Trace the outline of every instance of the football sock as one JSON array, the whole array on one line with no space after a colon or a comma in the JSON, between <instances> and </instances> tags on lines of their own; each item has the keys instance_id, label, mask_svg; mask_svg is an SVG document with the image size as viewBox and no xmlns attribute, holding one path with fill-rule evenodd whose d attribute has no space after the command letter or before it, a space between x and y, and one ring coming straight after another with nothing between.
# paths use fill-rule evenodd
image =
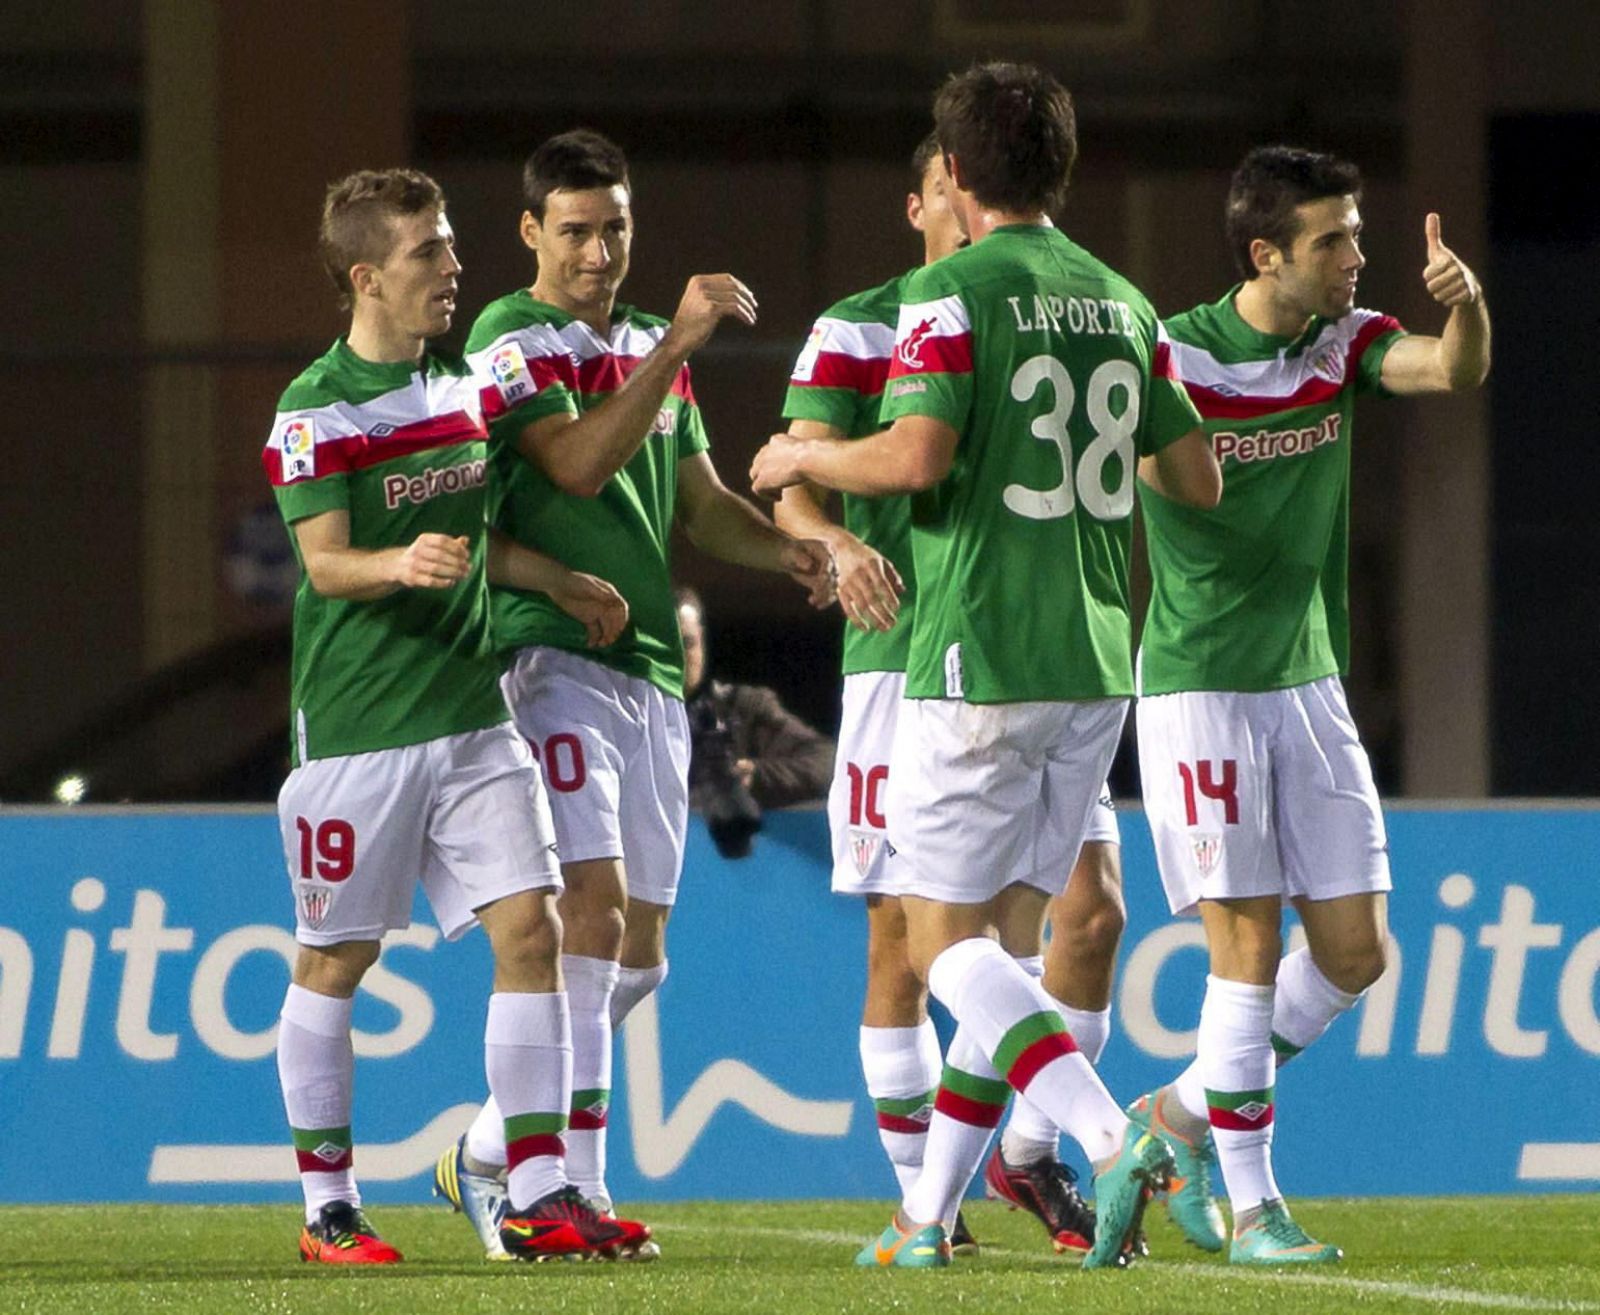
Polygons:
<instances>
[{"instance_id":1,"label":"football sock","mask_svg":"<svg viewBox=\"0 0 1600 1315\"><path fill-rule=\"evenodd\" d=\"M514 1206L525 1207L565 1184L563 1133L567 1125L572 1069L572 1040L566 995L562 992L532 993L496 992L490 995L485 1034L485 1061L490 1090L503 1115L508 1176L507 1197Z\"/></svg>"},{"instance_id":2,"label":"football sock","mask_svg":"<svg viewBox=\"0 0 1600 1315\"><path fill-rule=\"evenodd\" d=\"M960 1025L948 1049L925 1146L923 1169L904 1196L902 1211L908 1220L924 1223L940 1221L951 1229L961 1200L984 1157L995 1127L1002 1117L1012 1090L990 1064L967 1027Z\"/></svg>"},{"instance_id":3,"label":"football sock","mask_svg":"<svg viewBox=\"0 0 1600 1315\"><path fill-rule=\"evenodd\" d=\"M1275 987L1230 981L1209 974L1198 1033L1198 1057L1204 1072L1209 1120L1220 1166L1235 1216L1279 1196L1271 1165L1275 1063L1270 1039Z\"/></svg>"},{"instance_id":4,"label":"football sock","mask_svg":"<svg viewBox=\"0 0 1600 1315\"><path fill-rule=\"evenodd\" d=\"M660 964L645 968L621 967L618 980L611 998L611 1025L613 1032L619 1029L631 1011L645 998L660 988L669 973L669 961L664 959Z\"/></svg>"},{"instance_id":5,"label":"football sock","mask_svg":"<svg viewBox=\"0 0 1600 1315\"><path fill-rule=\"evenodd\" d=\"M492 1177L505 1170L506 1161L504 1117L492 1091L468 1128L466 1135L463 1162L469 1172Z\"/></svg>"},{"instance_id":6,"label":"football sock","mask_svg":"<svg viewBox=\"0 0 1600 1315\"><path fill-rule=\"evenodd\" d=\"M1012 1104L1011 1111L1001 1135L1001 1151L1007 1163L1013 1165L1030 1164L1057 1155L1059 1146L1059 1129L1045 1114L1024 1095L1018 1094ZM1043 979L1044 960L1042 955L1014 956L1015 962L1035 980Z\"/></svg>"},{"instance_id":7,"label":"football sock","mask_svg":"<svg viewBox=\"0 0 1600 1315\"><path fill-rule=\"evenodd\" d=\"M1281 959L1276 977L1276 989L1272 1025L1272 1043L1280 1067L1321 1037L1334 1020L1352 1008L1362 997L1335 986L1318 968L1308 948L1302 948Z\"/></svg>"},{"instance_id":8,"label":"football sock","mask_svg":"<svg viewBox=\"0 0 1600 1315\"><path fill-rule=\"evenodd\" d=\"M611 1202L605 1185L607 1121L613 1063L612 1000L621 970L615 961L583 956L563 955L562 966L571 1020L572 1042L572 1078L571 1109L566 1142L566 1167L568 1180L589 1200L608 1206Z\"/></svg>"},{"instance_id":9,"label":"football sock","mask_svg":"<svg viewBox=\"0 0 1600 1315\"><path fill-rule=\"evenodd\" d=\"M935 958L928 973L929 989L947 1006L996 1070L1014 1089L1024 1092L1060 1128L1079 1141L1093 1165L1117 1155L1128 1120L1073 1041L1051 999L1033 979L994 942L977 936L950 945Z\"/></svg>"},{"instance_id":10,"label":"football sock","mask_svg":"<svg viewBox=\"0 0 1600 1315\"><path fill-rule=\"evenodd\" d=\"M926 1140L941 1069L941 1053L932 1019L925 1019L916 1027L860 1027L859 1052L867 1090L875 1108L879 1139L891 1163L903 1195L909 1189L923 1166Z\"/></svg>"},{"instance_id":11,"label":"football sock","mask_svg":"<svg viewBox=\"0 0 1600 1315\"><path fill-rule=\"evenodd\" d=\"M361 1200L353 1172L351 1117L353 1082L353 1051L350 1028L354 999L329 997L291 983L282 1006L277 1042L278 1073L300 1174L307 1223L315 1220L322 1206L340 1200L359 1207Z\"/></svg>"}]
</instances>

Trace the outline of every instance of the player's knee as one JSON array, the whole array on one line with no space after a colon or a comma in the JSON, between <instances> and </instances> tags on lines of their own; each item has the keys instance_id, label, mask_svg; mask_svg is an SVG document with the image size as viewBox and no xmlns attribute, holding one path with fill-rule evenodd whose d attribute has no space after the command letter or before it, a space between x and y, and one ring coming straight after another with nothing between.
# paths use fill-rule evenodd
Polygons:
<instances>
[{"instance_id":1,"label":"player's knee","mask_svg":"<svg viewBox=\"0 0 1600 1315\"><path fill-rule=\"evenodd\" d=\"M351 941L328 946L302 946L298 953L292 977L295 984L318 993L342 998L353 994L366 972L378 959L381 947L377 941Z\"/></svg>"},{"instance_id":2,"label":"player's knee","mask_svg":"<svg viewBox=\"0 0 1600 1315\"><path fill-rule=\"evenodd\" d=\"M1314 957L1317 967L1330 982L1341 990L1354 995L1362 994L1378 981L1388 966L1387 943L1383 940L1365 940L1359 943L1348 944Z\"/></svg>"}]
</instances>

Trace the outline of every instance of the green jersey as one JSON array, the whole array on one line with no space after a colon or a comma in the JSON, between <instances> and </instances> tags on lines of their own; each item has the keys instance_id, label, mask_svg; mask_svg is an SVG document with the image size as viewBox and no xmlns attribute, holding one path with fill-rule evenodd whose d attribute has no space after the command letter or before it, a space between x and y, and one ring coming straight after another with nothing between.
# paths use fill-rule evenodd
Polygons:
<instances>
[{"instance_id":1,"label":"green jersey","mask_svg":"<svg viewBox=\"0 0 1600 1315\"><path fill-rule=\"evenodd\" d=\"M1213 511L1191 510L1141 486L1154 588L1141 643L1139 688L1148 695L1177 691L1261 691L1298 685L1348 670L1348 517L1351 424L1356 393L1379 392L1382 358L1404 329L1391 317L1360 309L1332 321L1318 318L1293 339L1260 333L1242 321L1233 303L1237 287L1220 300L1168 320L1175 365L1195 402L1225 476L1221 505Z\"/></svg>"},{"instance_id":2,"label":"green jersey","mask_svg":"<svg viewBox=\"0 0 1600 1315\"><path fill-rule=\"evenodd\" d=\"M819 317L793 370L783 410L785 420L806 419L828 424L852 439L879 432L882 394L893 351L896 325L907 274L838 302ZM843 527L891 561L905 583L898 623L889 632L863 631L847 623L844 633L843 674L874 671L904 672L908 653L915 593L910 544L910 498L903 496L871 498L843 495Z\"/></svg>"},{"instance_id":3,"label":"green jersey","mask_svg":"<svg viewBox=\"0 0 1600 1315\"><path fill-rule=\"evenodd\" d=\"M481 729L509 719L498 685L499 666L491 644L484 564L487 437L479 388L461 361L428 354L421 363L378 364L359 359L342 339L292 382L280 400L263 461L299 559L294 522L334 510L348 513L350 547L371 550L407 546L424 531L468 538L473 545L469 577L447 589L401 589L371 602L328 598L314 591L303 567L294 605L291 697L294 762L368 752Z\"/></svg>"},{"instance_id":4,"label":"green jersey","mask_svg":"<svg viewBox=\"0 0 1600 1315\"><path fill-rule=\"evenodd\" d=\"M675 511L679 460L707 450L708 442L686 366L679 373L642 446L593 499L566 494L518 452L518 434L528 423L556 413L576 416L600 404L619 387L665 334L668 322L620 304L614 309L608 337L551 305L536 301L525 288L491 303L476 320L467 343L470 359L496 386L507 410L490 426L489 504L492 523L523 543L611 583L629 603L630 622L618 642L602 650L589 650L583 625L556 608L547 595L497 587L491 590L496 644L503 652L533 645L555 646L651 682L676 698L683 694L683 654L669 565L670 534Z\"/></svg>"},{"instance_id":5,"label":"green jersey","mask_svg":"<svg viewBox=\"0 0 1600 1315\"><path fill-rule=\"evenodd\" d=\"M975 703L1092 699L1130 695L1132 688L1128 571L1136 464L1198 426L1198 415L1171 371L1164 334L1148 301L1129 283L1051 226L1006 226L909 277L881 418L920 415L943 420L960 434L950 474L912 502L914 566L919 592L907 672L907 697L958 697Z\"/></svg>"}]
</instances>

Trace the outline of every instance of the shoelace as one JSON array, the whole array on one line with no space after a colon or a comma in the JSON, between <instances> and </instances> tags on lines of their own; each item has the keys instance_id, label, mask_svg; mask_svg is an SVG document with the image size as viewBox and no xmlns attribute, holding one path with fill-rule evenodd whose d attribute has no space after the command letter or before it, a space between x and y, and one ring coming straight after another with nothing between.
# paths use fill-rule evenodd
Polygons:
<instances>
[{"instance_id":1,"label":"shoelace","mask_svg":"<svg viewBox=\"0 0 1600 1315\"><path fill-rule=\"evenodd\" d=\"M1088 1207L1076 1190L1077 1175L1074 1169L1058 1160L1045 1164L1042 1171L1049 1183L1050 1194L1056 1207L1067 1217L1066 1221L1078 1225L1091 1216Z\"/></svg>"},{"instance_id":2,"label":"shoelace","mask_svg":"<svg viewBox=\"0 0 1600 1315\"><path fill-rule=\"evenodd\" d=\"M1256 1223L1274 1242L1287 1246L1307 1245L1311 1239L1284 1209L1278 1208L1266 1208Z\"/></svg>"}]
</instances>

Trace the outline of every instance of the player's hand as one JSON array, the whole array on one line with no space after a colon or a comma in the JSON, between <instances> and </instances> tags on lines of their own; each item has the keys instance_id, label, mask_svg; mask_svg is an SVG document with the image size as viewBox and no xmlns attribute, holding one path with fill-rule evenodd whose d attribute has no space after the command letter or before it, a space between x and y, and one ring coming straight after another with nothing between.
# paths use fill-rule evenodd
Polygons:
<instances>
[{"instance_id":1,"label":"player's hand","mask_svg":"<svg viewBox=\"0 0 1600 1315\"><path fill-rule=\"evenodd\" d=\"M780 557L780 567L805 589L811 605L819 609L830 606L836 597L837 575L832 555L826 544L816 540L792 539L783 546Z\"/></svg>"},{"instance_id":2,"label":"player's hand","mask_svg":"<svg viewBox=\"0 0 1600 1315\"><path fill-rule=\"evenodd\" d=\"M395 583L403 587L444 589L451 587L467 577L471 569L471 550L468 538L429 532L421 534L401 552L396 565Z\"/></svg>"},{"instance_id":3,"label":"player's hand","mask_svg":"<svg viewBox=\"0 0 1600 1315\"><path fill-rule=\"evenodd\" d=\"M628 623L629 607L622 595L608 582L589 574L568 571L558 586L550 590L550 596L560 610L585 625L587 646L592 649L607 646L616 641Z\"/></svg>"},{"instance_id":4,"label":"player's hand","mask_svg":"<svg viewBox=\"0 0 1600 1315\"><path fill-rule=\"evenodd\" d=\"M723 318L732 317L751 327L757 319L757 301L749 288L731 274L695 275L688 282L669 331L684 351L691 352L707 342Z\"/></svg>"},{"instance_id":5,"label":"player's hand","mask_svg":"<svg viewBox=\"0 0 1600 1315\"><path fill-rule=\"evenodd\" d=\"M750 470L753 491L759 496L774 498L786 487L800 483L804 478L801 463L808 441L784 433L773 435L767 444L757 452Z\"/></svg>"},{"instance_id":6,"label":"player's hand","mask_svg":"<svg viewBox=\"0 0 1600 1315\"><path fill-rule=\"evenodd\" d=\"M1436 213L1428 213L1425 218L1425 235L1427 246L1427 261L1423 275L1428 292L1439 303L1449 307L1476 302L1481 295L1481 286L1472 271L1442 242L1440 234L1440 216Z\"/></svg>"},{"instance_id":7,"label":"player's hand","mask_svg":"<svg viewBox=\"0 0 1600 1315\"><path fill-rule=\"evenodd\" d=\"M841 608L850 623L863 631L892 629L898 616L900 598L904 591L903 581L891 561L861 541L846 541L836 550L837 592Z\"/></svg>"}]
</instances>

